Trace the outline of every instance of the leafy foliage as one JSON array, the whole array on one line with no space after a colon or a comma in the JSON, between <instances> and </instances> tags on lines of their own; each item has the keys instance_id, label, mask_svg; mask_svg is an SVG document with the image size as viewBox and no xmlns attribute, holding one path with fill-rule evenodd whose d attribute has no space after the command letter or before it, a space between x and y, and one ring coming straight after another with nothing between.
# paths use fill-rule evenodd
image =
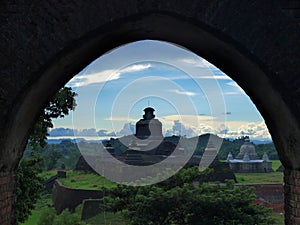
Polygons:
<instances>
[{"instance_id":1,"label":"leafy foliage","mask_svg":"<svg viewBox=\"0 0 300 225\"><path fill-rule=\"evenodd\" d=\"M261 156L264 154L262 153L267 153L270 159L273 160L277 160L279 159L274 143L272 142L273 143L261 144L260 144L256 146L256 150L259 156Z\"/></svg>"},{"instance_id":2,"label":"leafy foliage","mask_svg":"<svg viewBox=\"0 0 300 225\"><path fill-rule=\"evenodd\" d=\"M62 156L61 152L55 149L51 151L50 151L45 154L44 154L43 158L44 162L45 165L47 170L51 170L55 168L57 162Z\"/></svg>"},{"instance_id":3,"label":"leafy foliage","mask_svg":"<svg viewBox=\"0 0 300 225\"><path fill-rule=\"evenodd\" d=\"M16 209L17 213L17 222L24 222L28 217L36 202L39 197L40 192L42 187L41 182L41 178L39 178L37 174L41 169L41 163L42 159L37 153L41 147L45 147L48 133L47 132L48 128L53 128L52 118L61 118L68 114L69 110L73 110L76 104L74 98L76 95L70 88L64 87L58 92L48 104L42 112L30 136L28 141L30 148L30 159L28 158L21 160L18 170L17 197L17 205ZM54 155L49 158L53 161L49 161L53 164L56 159L57 161L57 155Z\"/></svg>"},{"instance_id":4,"label":"leafy foliage","mask_svg":"<svg viewBox=\"0 0 300 225\"><path fill-rule=\"evenodd\" d=\"M202 224L206 225L217 224L229 225L230 224L242 224L246 225L259 224L272 224L271 214L268 209L258 205L254 205L255 196L252 189L244 187L233 187L232 183L222 184L207 184L197 185L193 182L199 178L199 177L211 173L202 174L197 171L197 168L189 168L181 171L176 175L168 180L156 185L137 187L123 186L119 186L107 192L109 196L104 198L103 208L115 212L122 212L124 216L133 225L147 224L150 225L158 224L165 225L193 225Z\"/></svg>"},{"instance_id":5,"label":"leafy foliage","mask_svg":"<svg viewBox=\"0 0 300 225\"><path fill-rule=\"evenodd\" d=\"M52 119L62 118L66 115L68 115L70 110L74 110L76 106L75 99L74 99L77 94L69 87L64 87L57 92L41 113L39 117L29 138L29 143L33 148L33 149L38 151L39 146L43 147L47 144L45 140L47 139L48 132L47 132L49 128L53 128Z\"/></svg>"},{"instance_id":6,"label":"leafy foliage","mask_svg":"<svg viewBox=\"0 0 300 225\"><path fill-rule=\"evenodd\" d=\"M52 208L48 208L42 212L42 214L37 224L38 225L86 225L86 223L82 221L81 220L79 214L69 212L68 210L64 210L60 215L56 215L55 210Z\"/></svg>"},{"instance_id":7,"label":"leafy foliage","mask_svg":"<svg viewBox=\"0 0 300 225\"><path fill-rule=\"evenodd\" d=\"M41 163L41 166L43 170L60 169L62 165L63 164L64 164L66 169L71 170L75 168L76 163L78 160L81 154L78 148L77 144L69 140L64 140L60 142L62 143L56 144L48 144L44 147L41 147L38 153L34 153L43 159ZM25 150L23 157L26 158L31 158L32 153L32 147L28 145L26 149ZM53 162L51 162L47 160L52 157Z\"/></svg>"},{"instance_id":8,"label":"leafy foliage","mask_svg":"<svg viewBox=\"0 0 300 225\"><path fill-rule=\"evenodd\" d=\"M17 201L16 205L17 211L17 222L24 222L29 216L31 211L34 207L34 205L39 197L40 192L42 189L41 178L37 175L40 171L38 164L38 159L25 159L20 162L18 169L17 190Z\"/></svg>"}]
</instances>

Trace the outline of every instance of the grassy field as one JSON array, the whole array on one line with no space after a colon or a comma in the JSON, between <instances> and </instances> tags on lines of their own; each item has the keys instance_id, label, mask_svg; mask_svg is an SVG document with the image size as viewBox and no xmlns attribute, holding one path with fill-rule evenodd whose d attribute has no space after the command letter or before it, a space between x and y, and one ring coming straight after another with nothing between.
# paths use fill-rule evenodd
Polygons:
<instances>
[{"instance_id":1,"label":"grassy field","mask_svg":"<svg viewBox=\"0 0 300 225\"><path fill-rule=\"evenodd\" d=\"M283 174L282 172L274 172L272 173L235 173L238 183L245 184L260 184L279 183L283 183ZM282 163L278 160L272 160L272 167L274 171L276 171L281 164Z\"/></svg>"},{"instance_id":2,"label":"grassy field","mask_svg":"<svg viewBox=\"0 0 300 225\"><path fill-rule=\"evenodd\" d=\"M96 174L83 172L79 171L67 171L67 178L60 178L59 180L66 186L76 188L91 189L100 189L104 187L108 188L116 186L116 183L112 182L101 176ZM244 184L272 183L283 183L283 173L279 172L275 172L273 173L251 173L253 174L237 173L235 174L239 183ZM125 225L126 223L123 217L119 214L115 214L107 212L104 212L92 218L87 221L91 225ZM36 206L28 220L21 225L36 225L42 211L50 205L52 204L51 194L46 194L48 195L43 195L41 199L37 202ZM273 216L276 221L275 225L280 225L284 224L284 215L282 214L274 213ZM48 171L42 173L41 176L45 180L56 174L56 171ZM281 164L279 160L272 160L272 165L274 172Z\"/></svg>"},{"instance_id":3,"label":"grassy field","mask_svg":"<svg viewBox=\"0 0 300 225\"><path fill-rule=\"evenodd\" d=\"M80 171L67 171L67 178L59 178L59 179L63 185L74 188L88 189L90 190L101 189L101 187L111 188L112 187L116 186L116 183L113 182L97 174L84 172Z\"/></svg>"},{"instance_id":4,"label":"grassy field","mask_svg":"<svg viewBox=\"0 0 300 225\"><path fill-rule=\"evenodd\" d=\"M110 188L117 185L113 182L97 174L89 173L78 171L67 171L67 178L60 178L59 180L66 186L77 188L87 189L91 190L92 189L98 189L104 187ZM274 172L275 173L251 173L247 174L243 173L236 173L236 176L239 183L244 184L272 183L283 183L283 172ZM274 171L276 171L281 164L280 160L272 160L272 167ZM50 177L56 173L54 171L51 171L43 173L43 177Z\"/></svg>"},{"instance_id":5,"label":"grassy field","mask_svg":"<svg viewBox=\"0 0 300 225\"><path fill-rule=\"evenodd\" d=\"M88 224L95 225L124 225L128 224L124 219L122 215L120 213L104 212L103 212L94 217L89 219L86 221Z\"/></svg>"},{"instance_id":6,"label":"grassy field","mask_svg":"<svg viewBox=\"0 0 300 225\"><path fill-rule=\"evenodd\" d=\"M48 208L48 205L52 205L52 198L51 194L43 194L39 200L37 202L34 210L32 210L31 214L28 219L28 220L23 223L20 224L22 225L36 225L40 217L42 211Z\"/></svg>"},{"instance_id":7,"label":"grassy field","mask_svg":"<svg viewBox=\"0 0 300 225\"><path fill-rule=\"evenodd\" d=\"M284 225L284 214L282 213L273 213L272 216L275 222L274 225Z\"/></svg>"},{"instance_id":8,"label":"grassy field","mask_svg":"<svg viewBox=\"0 0 300 225\"><path fill-rule=\"evenodd\" d=\"M32 210L31 214L27 220L23 223L20 224L22 225L36 225L40 217L41 212L46 208L48 208L48 205L52 205L52 195L50 194L42 194L41 198L37 201L36 205L34 210ZM55 175L57 172L53 170L54 171L47 171L40 174L39 175L44 179L42 180L46 180Z\"/></svg>"},{"instance_id":9,"label":"grassy field","mask_svg":"<svg viewBox=\"0 0 300 225\"><path fill-rule=\"evenodd\" d=\"M46 171L39 174L40 176L40 178L41 176L43 180L46 180L57 174L57 171L56 170L52 170L50 171Z\"/></svg>"},{"instance_id":10,"label":"grassy field","mask_svg":"<svg viewBox=\"0 0 300 225\"><path fill-rule=\"evenodd\" d=\"M260 184L279 183L283 183L283 173L279 172L276 172L272 173L253 173L249 174L243 173L235 173L238 183L245 184Z\"/></svg>"}]
</instances>

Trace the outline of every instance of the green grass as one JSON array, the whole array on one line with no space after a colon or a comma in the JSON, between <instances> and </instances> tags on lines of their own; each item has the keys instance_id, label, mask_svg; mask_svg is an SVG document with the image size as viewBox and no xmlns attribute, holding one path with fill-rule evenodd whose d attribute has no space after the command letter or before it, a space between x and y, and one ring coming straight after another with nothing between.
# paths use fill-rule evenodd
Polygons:
<instances>
[{"instance_id":1,"label":"green grass","mask_svg":"<svg viewBox=\"0 0 300 225\"><path fill-rule=\"evenodd\" d=\"M50 171L45 171L39 174L40 177L44 180L46 180L57 174L57 171L56 170L52 170Z\"/></svg>"},{"instance_id":2,"label":"green grass","mask_svg":"<svg viewBox=\"0 0 300 225\"><path fill-rule=\"evenodd\" d=\"M238 183L245 184L266 184L283 183L283 173L281 172L276 172L272 173L235 173L236 178L238 182ZM275 172L281 164L282 163L278 160L271 160L272 162L272 168Z\"/></svg>"},{"instance_id":3,"label":"green grass","mask_svg":"<svg viewBox=\"0 0 300 225\"><path fill-rule=\"evenodd\" d=\"M26 220L23 224L22 222L21 225L36 225L40 215L42 211L41 209L35 209L31 211L33 212L32 213L27 220L27 222Z\"/></svg>"},{"instance_id":4,"label":"green grass","mask_svg":"<svg viewBox=\"0 0 300 225\"><path fill-rule=\"evenodd\" d=\"M96 216L91 218L86 221L88 224L95 225L124 225L128 224L121 214L121 213L104 212L102 213L101 213Z\"/></svg>"},{"instance_id":5,"label":"green grass","mask_svg":"<svg viewBox=\"0 0 300 225\"><path fill-rule=\"evenodd\" d=\"M283 183L283 173L281 172L274 172L272 173L235 173L238 183L245 184L262 184L279 183Z\"/></svg>"},{"instance_id":6,"label":"green grass","mask_svg":"<svg viewBox=\"0 0 300 225\"><path fill-rule=\"evenodd\" d=\"M273 218L275 223L273 224L276 225L284 225L284 214L282 213L272 213L272 218Z\"/></svg>"},{"instance_id":7,"label":"green grass","mask_svg":"<svg viewBox=\"0 0 300 225\"><path fill-rule=\"evenodd\" d=\"M63 185L74 188L88 189L91 190L101 189L103 187L109 188L117 186L115 185L117 184L97 174L84 172L80 171L67 171L67 178L59 178ZM272 173L235 173L238 183L245 184L258 184L279 183L283 183L283 172L274 172ZM276 159L275 167L280 165L280 161Z\"/></svg>"},{"instance_id":8,"label":"green grass","mask_svg":"<svg viewBox=\"0 0 300 225\"><path fill-rule=\"evenodd\" d=\"M43 210L44 210L48 208L48 205L52 205L52 195L50 194L43 194L39 200L37 202L34 209L31 211L31 215L29 217L26 222L19 224L22 225L36 225L38 221Z\"/></svg>"},{"instance_id":9,"label":"green grass","mask_svg":"<svg viewBox=\"0 0 300 225\"><path fill-rule=\"evenodd\" d=\"M238 183L245 184L260 184L279 183L283 183L283 174L282 172L273 172L271 173L235 173ZM281 164L282 163L278 160L271 160L272 162L272 169L275 171L276 171Z\"/></svg>"},{"instance_id":10,"label":"green grass","mask_svg":"<svg viewBox=\"0 0 300 225\"><path fill-rule=\"evenodd\" d=\"M48 208L48 205L52 205L52 195L50 194L42 194L41 198L39 199L35 205L35 207L31 212L31 214L27 220L23 223L20 224L22 225L36 225L40 217L40 215L45 208ZM46 171L39 174L42 179L45 180L46 180L55 175L58 172L53 170L54 171Z\"/></svg>"},{"instance_id":11,"label":"green grass","mask_svg":"<svg viewBox=\"0 0 300 225\"><path fill-rule=\"evenodd\" d=\"M67 178L59 178L59 180L63 185L74 188L88 189L91 190L100 189L104 187L108 188L115 187L117 184L97 174L79 171L67 171Z\"/></svg>"}]
</instances>

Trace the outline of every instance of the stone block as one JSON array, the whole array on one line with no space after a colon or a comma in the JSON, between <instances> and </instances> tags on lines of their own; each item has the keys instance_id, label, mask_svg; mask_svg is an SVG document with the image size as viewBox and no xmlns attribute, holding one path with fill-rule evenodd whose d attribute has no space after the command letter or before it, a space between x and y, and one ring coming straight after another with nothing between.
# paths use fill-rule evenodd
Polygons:
<instances>
[{"instance_id":1,"label":"stone block","mask_svg":"<svg viewBox=\"0 0 300 225\"><path fill-rule=\"evenodd\" d=\"M81 219L84 220L88 219L95 216L101 212L100 205L102 204L102 200L100 199L85 199L87 200L83 200L82 206L82 210Z\"/></svg>"}]
</instances>

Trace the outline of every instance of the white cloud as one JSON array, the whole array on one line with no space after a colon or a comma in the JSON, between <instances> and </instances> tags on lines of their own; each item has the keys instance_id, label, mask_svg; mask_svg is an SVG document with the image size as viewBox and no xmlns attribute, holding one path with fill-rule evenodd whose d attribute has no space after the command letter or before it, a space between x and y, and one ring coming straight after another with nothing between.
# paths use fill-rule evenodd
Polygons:
<instances>
[{"instance_id":1,"label":"white cloud","mask_svg":"<svg viewBox=\"0 0 300 225\"><path fill-rule=\"evenodd\" d=\"M136 133L134 124L130 123L125 123L122 129L118 132L117 133L118 136L121 136L132 135Z\"/></svg>"},{"instance_id":2,"label":"white cloud","mask_svg":"<svg viewBox=\"0 0 300 225\"><path fill-rule=\"evenodd\" d=\"M189 137L195 136L197 135L193 130L192 128L184 126L179 120L176 120L172 122L174 122L174 123L172 127L172 130L168 130L167 132L169 136L172 135L179 135L183 136L185 135Z\"/></svg>"},{"instance_id":3,"label":"white cloud","mask_svg":"<svg viewBox=\"0 0 300 225\"><path fill-rule=\"evenodd\" d=\"M205 75L201 76L203 75L196 76L196 78L201 79L209 79L224 80L232 80L229 76L225 75L216 75L212 74L210 75Z\"/></svg>"},{"instance_id":4,"label":"white cloud","mask_svg":"<svg viewBox=\"0 0 300 225\"><path fill-rule=\"evenodd\" d=\"M226 124L229 128L229 132L226 135L226 136L231 137L248 136L252 139L264 140L265 139L271 139L271 137L268 130L266 125L265 125L264 121L256 122L235 121L231 121L226 123Z\"/></svg>"},{"instance_id":5,"label":"white cloud","mask_svg":"<svg viewBox=\"0 0 300 225\"><path fill-rule=\"evenodd\" d=\"M223 95L241 95L242 93L241 92L233 91L229 91L227 92L222 92Z\"/></svg>"},{"instance_id":6,"label":"white cloud","mask_svg":"<svg viewBox=\"0 0 300 225\"><path fill-rule=\"evenodd\" d=\"M204 59L199 57L200 58L196 58L192 57L194 58L183 58L179 59L179 62L189 64L197 67L201 67L206 68L212 66L213 66L213 65Z\"/></svg>"},{"instance_id":7,"label":"white cloud","mask_svg":"<svg viewBox=\"0 0 300 225\"><path fill-rule=\"evenodd\" d=\"M211 133L216 134L222 137L229 138L236 138L242 136L248 136L252 139L261 140L270 140L271 137L267 128L264 121L253 122L243 121L235 121L219 122L215 121L213 124L213 116L184 115L169 115L171 116L166 116L160 119L162 123L170 126L174 124L174 121L179 121L178 125L179 124L184 125L183 130L187 136L194 135L199 135L207 133ZM169 134L174 134L174 126L173 129L166 132Z\"/></svg>"},{"instance_id":8,"label":"white cloud","mask_svg":"<svg viewBox=\"0 0 300 225\"><path fill-rule=\"evenodd\" d=\"M75 76L72 80L70 80L68 84L72 87L76 87L87 86L93 84L102 83L107 82L112 80L116 80L120 78L122 74L126 73L142 71L151 67L151 64L147 63L149 64L135 64L124 68L119 70L115 69L110 69L92 73L87 73Z\"/></svg>"},{"instance_id":9,"label":"white cloud","mask_svg":"<svg viewBox=\"0 0 300 225\"><path fill-rule=\"evenodd\" d=\"M199 115L180 115L174 114L176 115L171 115L165 116L159 119L161 119L164 125L164 123L169 124L173 124L173 121L178 120L188 126L192 126L200 122L201 121L208 121L206 122L212 121L214 117L213 116Z\"/></svg>"},{"instance_id":10,"label":"white cloud","mask_svg":"<svg viewBox=\"0 0 300 225\"><path fill-rule=\"evenodd\" d=\"M184 91L176 89L172 89L174 90L169 90L169 92L172 92L177 94L190 96L194 96L198 95L198 94L194 92Z\"/></svg>"},{"instance_id":11,"label":"white cloud","mask_svg":"<svg viewBox=\"0 0 300 225\"><path fill-rule=\"evenodd\" d=\"M133 122L137 121L137 119L125 117L108 117L110 118L106 118L103 120L114 121L133 121Z\"/></svg>"},{"instance_id":12,"label":"white cloud","mask_svg":"<svg viewBox=\"0 0 300 225\"><path fill-rule=\"evenodd\" d=\"M149 63L145 64L135 64L124 68L118 71L121 73L124 73L135 72L147 69L151 67L151 64Z\"/></svg>"},{"instance_id":13,"label":"white cloud","mask_svg":"<svg viewBox=\"0 0 300 225\"><path fill-rule=\"evenodd\" d=\"M115 70L105 70L100 72L94 73L85 74L77 76L76 76L71 80L69 81L69 85L73 87L76 87L87 86L91 84L107 82L107 81L119 79L121 74L118 72L117 74Z\"/></svg>"}]
</instances>

